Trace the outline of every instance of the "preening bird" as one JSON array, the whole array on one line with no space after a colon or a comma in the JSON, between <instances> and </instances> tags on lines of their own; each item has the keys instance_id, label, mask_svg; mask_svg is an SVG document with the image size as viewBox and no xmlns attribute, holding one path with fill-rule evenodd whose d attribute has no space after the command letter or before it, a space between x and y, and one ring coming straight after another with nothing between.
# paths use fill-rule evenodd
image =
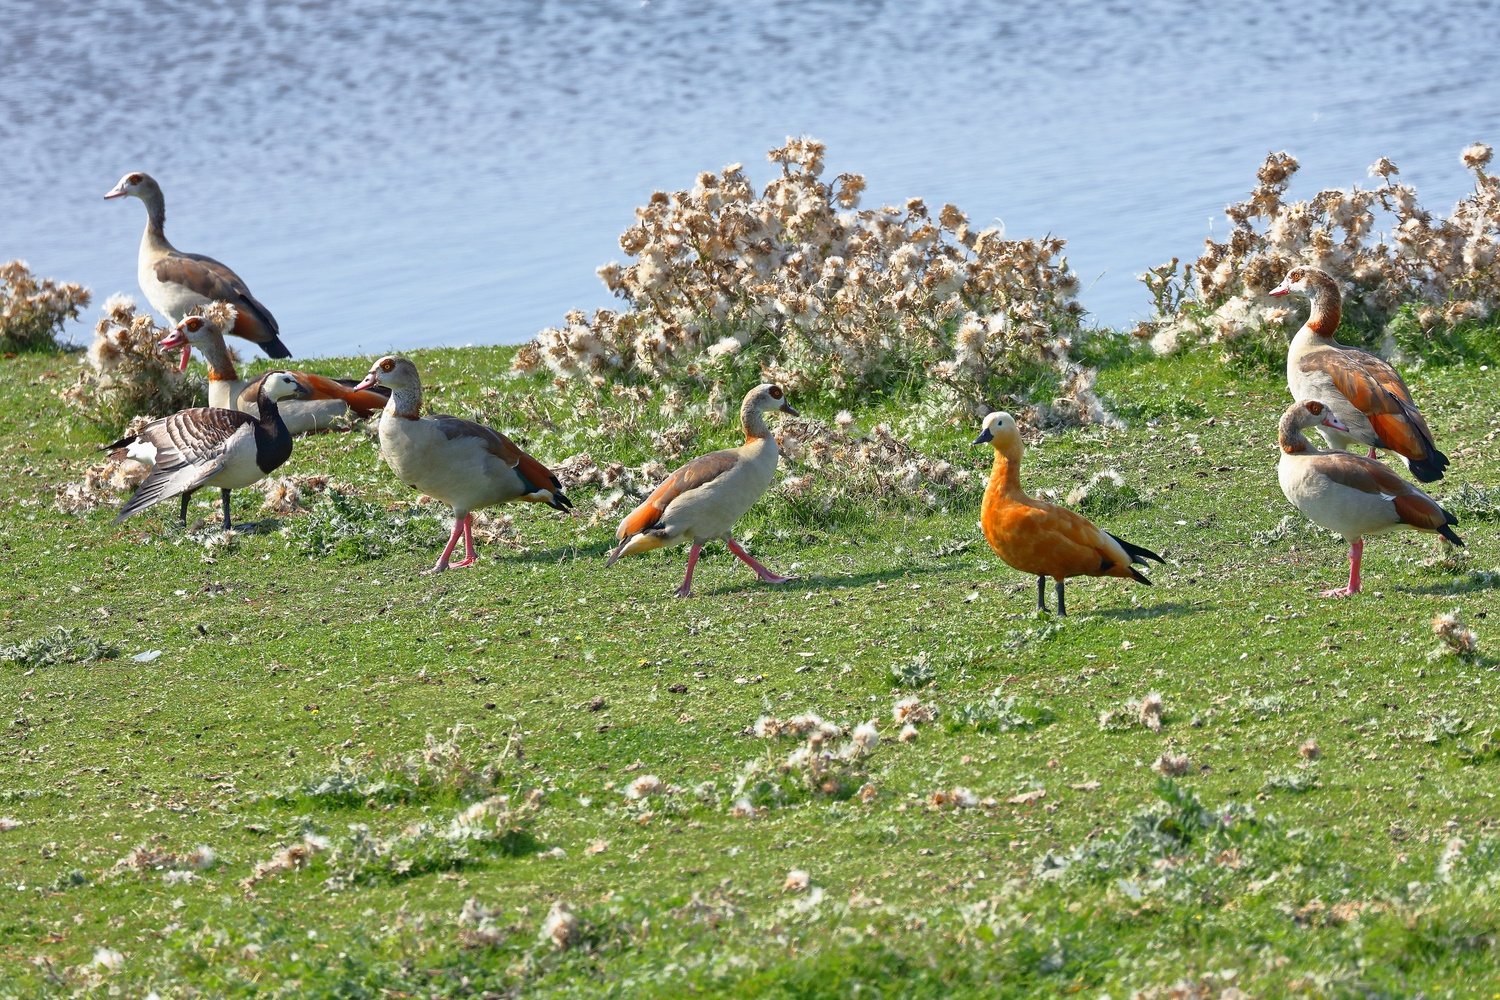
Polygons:
<instances>
[{"instance_id":1,"label":"preening bird","mask_svg":"<svg viewBox=\"0 0 1500 1000\"><path fill-rule=\"evenodd\" d=\"M113 442L107 449L129 446L133 442L150 445L155 452L151 471L122 509L115 523L171 497L181 496L181 520L186 523L189 498L202 487L218 487L221 491L224 530L231 529L230 491L254 484L283 464L292 455L292 437L281 417L277 403L285 399L306 399L311 391L288 372L268 372L259 389L257 417L235 410L211 407L186 409L148 424L135 438Z\"/></svg>"},{"instance_id":2,"label":"preening bird","mask_svg":"<svg viewBox=\"0 0 1500 1000\"><path fill-rule=\"evenodd\" d=\"M1459 522L1430 497L1373 459L1340 451L1322 451L1312 446L1303 432L1308 427L1331 430L1336 434L1348 434L1348 428L1332 407L1317 399L1294 403L1281 418L1278 437L1281 453L1278 465L1278 481L1287 499L1310 520L1344 537L1350 544L1350 575L1347 587L1323 591L1322 596L1347 596L1360 592L1360 569L1365 536L1403 528L1436 533L1458 546L1465 544L1450 526Z\"/></svg>"},{"instance_id":3,"label":"preening bird","mask_svg":"<svg viewBox=\"0 0 1500 1000\"><path fill-rule=\"evenodd\" d=\"M984 535L995 553L1009 566L1037 576L1037 610L1045 612L1045 578L1055 578L1058 615L1066 615L1065 579L1076 576L1110 576L1128 578L1150 586L1150 579L1133 568L1132 564L1146 565L1146 559L1164 562L1158 554L1103 531L1079 514L1028 495L1020 485L1019 474L1024 447L1012 415L994 411L985 418L975 444L991 443L996 456L983 501L980 520Z\"/></svg>"},{"instance_id":4,"label":"preening bird","mask_svg":"<svg viewBox=\"0 0 1500 1000\"><path fill-rule=\"evenodd\" d=\"M1287 361L1288 385L1295 401L1319 400L1331 409L1346 428L1343 432L1324 425L1319 430L1332 447L1357 451L1369 448L1369 457L1374 459L1376 447L1393 451L1403 459L1412 475L1423 483L1441 479L1450 459L1438 450L1427 423L1414 404L1408 387L1392 366L1373 354L1333 340L1341 318L1341 292L1335 279L1320 269L1306 265L1293 268L1269 295L1280 296L1295 292L1311 299L1311 316L1290 342Z\"/></svg>"},{"instance_id":5,"label":"preening bird","mask_svg":"<svg viewBox=\"0 0 1500 1000\"><path fill-rule=\"evenodd\" d=\"M764 583L781 584L794 578L774 574L754 558L732 537L731 528L771 486L778 464L778 446L764 419L764 413L775 410L798 416L779 385L761 384L747 394L742 404L741 418L746 444L697 457L672 473L647 499L622 521L617 531L618 543L605 564L610 567L623 555L630 555L691 541L686 577L675 593L679 597L690 597L693 573L704 543L721 538L732 553L752 568Z\"/></svg>"},{"instance_id":6,"label":"preening bird","mask_svg":"<svg viewBox=\"0 0 1500 1000\"><path fill-rule=\"evenodd\" d=\"M259 384L265 377L249 381L240 379L222 333L223 324L233 323L236 311L221 304L207 306L205 314L188 316L178 323L160 342L162 349L182 349L181 371L186 369L193 347L198 349L209 370L208 403L212 406L255 414ZM331 378L304 372L289 372L312 391L309 400L289 400L280 406L283 421L294 435L326 428L335 419L353 411L365 419L383 408L390 391L378 388L354 391L356 380Z\"/></svg>"},{"instance_id":7,"label":"preening bird","mask_svg":"<svg viewBox=\"0 0 1500 1000\"><path fill-rule=\"evenodd\" d=\"M447 415L421 416L422 386L416 366L405 357L387 356L377 361L354 390L363 392L378 384L391 390L379 423L380 455L400 480L415 489L450 504L456 517L454 527L437 563L424 573L438 573L450 568L450 557L461 534L465 543L465 558L451 567L465 568L477 561L472 539L472 512L486 507L517 501L542 503L562 512L572 508L555 474L501 433L469 420Z\"/></svg>"},{"instance_id":8,"label":"preening bird","mask_svg":"<svg viewBox=\"0 0 1500 1000\"><path fill-rule=\"evenodd\" d=\"M125 175L104 198L138 197L147 207L148 220L138 254L138 281L150 305L166 318L169 326L175 326L190 312L216 301L228 302L236 311L235 323L227 332L255 343L273 358L286 358L292 355L279 337L279 326L269 310L252 295L243 280L224 264L207 256L177 251L164 234L164 197L158 183L146 173L136 172Z\"/></svg>"}]
</instances>

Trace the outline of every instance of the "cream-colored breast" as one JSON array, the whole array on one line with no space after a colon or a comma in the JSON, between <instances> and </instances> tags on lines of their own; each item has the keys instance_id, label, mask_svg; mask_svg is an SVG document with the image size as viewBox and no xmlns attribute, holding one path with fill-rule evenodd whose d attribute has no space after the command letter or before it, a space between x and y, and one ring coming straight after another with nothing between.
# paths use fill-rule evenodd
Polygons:
<instances>
[{"instance_id":1,"label":"cream-colored breast","mask_svg":"<svg viewBox=\"0 0 1500 1000\"><path fill-rule=\"evenodd\" d=\"M669 504L662 519L664 527L672 534L681 533L698 541L722 537L729 533L735 522L753 506L771 485L777 468L778 453L774 437L769 435L735 449L741 458L733 467L704 485L680 495Z\"/></svg>"},{"instance_id":2,"label":"cream-colored breast","mask_svg":"<svg viewBox=\"0 0 1500 1000\"><path fill-rule=\"evenodd\" d=\"M171 251L152 240L149 229L142 241L138 257L138 282L148 302L173 325L179 322L195 307L207 304L210 300L184 286L159 280L155 273L155 263Z\"/></svg>"},{"instance_id":3,"label":"cream-colored breast","mask_svg":"<svg viewBox=\"0 0 1500 1000\"><path fill-rule=\"evenodd\" d=\"M1315 523L1336 533L1351 541L1366 535L1378 534L1396 527L1401 523L1391 497L1376 493L1369 493L1344 485L1318 472L1309 457L1283 453L1278 465L1278 480L1284 495L1298 510Z\"/></svg>"},{"instance_id":4,"label":"cream-colored breast","mask_svg":"<svg viewBox=\"0 0 1500 1000\"><path fill-rule=\"evenodd\" d=\"M422 419L412 420L397 416L388 409L382 412L379 430L382 456L400 480L415 489L449 503L460 516L483 507L515 499L523 494L525 486L515 471L486 449L481 439L464 436L449 439L434 421Z\"/></svg>"}]
</instances>

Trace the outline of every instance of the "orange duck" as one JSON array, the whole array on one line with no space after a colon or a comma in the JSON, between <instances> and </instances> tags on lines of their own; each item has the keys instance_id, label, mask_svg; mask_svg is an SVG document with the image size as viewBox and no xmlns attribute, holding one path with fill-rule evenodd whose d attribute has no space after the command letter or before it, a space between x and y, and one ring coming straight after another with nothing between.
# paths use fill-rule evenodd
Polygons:
<instances>
[{"instance_id":1,"label":"orange duck","mask_svg":"<svg viewBox=\"0 0 1500 1000\"><path fill-rule=\"evenodd\" d=\"M998 556L1011 567L1037 576L1037 610L1045 612L1045 585L1047 576L1056 580L1057 614L1066 615L1064 588L1068 576L1115 576L1150 585L1150 580L1131 566L1150 559L1164 564L1161 556L1105 532L1077 513L1029 496L1020 485L1019 472L1023 446L1012 415L994 411L984 419L982 431L974 444L991 443L996 456L981 510L981 524L985 537Z\"/></svg>"}]
</instances>

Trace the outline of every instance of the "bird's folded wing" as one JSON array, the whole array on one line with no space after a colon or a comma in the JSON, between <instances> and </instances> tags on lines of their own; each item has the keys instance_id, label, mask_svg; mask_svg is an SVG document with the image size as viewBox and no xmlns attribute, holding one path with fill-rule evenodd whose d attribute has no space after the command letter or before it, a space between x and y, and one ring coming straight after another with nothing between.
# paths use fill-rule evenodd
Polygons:
<instances>
[{"instance_id":1,"label":"bird's folded wing","mask_svg":"<svg viewBox=\"0 0 1500 1000\"><path fill-rule=\"evenodd\" d=\"M267 308L251 295L248 288L235 272L217 260L203 255L178 253L158 260L154 266L155 276L161 281L181 285L211 300L227 302L241 310L248 310L274 335L279 334L279 326ZM235 333L244 336L237 318Z\"/></svg>"},{"instance_id":2,"label":"bird's folded wing","mask_svg":"<svg viewBox=\"0 0 1500 1000\"><path fill-rule=\"evenodd\" d=\"M1315 472L1338 484L1364 493L1381 495L1393 498L1421 494L1399 476L1377 461L1348 453L1332 452L1313 456L1306 460Z\"/></svg>"},{"instance_id":3,"label":"bird's folded wing","mask_svg":"<svg viewBox=\"0 0 1500 1000\"><path fill-rule=\"evenodd\" d=\"M449 441L470 438L478 440L487 451L516 471L535 487L561 493L561 484L557 477L539 461L525 452L505 435L491 428L476 422L453 416L440 414L429 417L438 427Z\"/></svg>"},{"instance_id":4,"label":"bird's folded wing","mask_svg":"<svg viewBox=\"0 0 1500 1000\"><path fill-rule=\"evenodd\" d=\"M617 532L617 538L623 539L650 528L659 521L673 500L716 479L731 469L739 460L739 454L734 449L725 449L695 458L674 472L639 506L623 520Z\"/></svg>"}]
</instances>

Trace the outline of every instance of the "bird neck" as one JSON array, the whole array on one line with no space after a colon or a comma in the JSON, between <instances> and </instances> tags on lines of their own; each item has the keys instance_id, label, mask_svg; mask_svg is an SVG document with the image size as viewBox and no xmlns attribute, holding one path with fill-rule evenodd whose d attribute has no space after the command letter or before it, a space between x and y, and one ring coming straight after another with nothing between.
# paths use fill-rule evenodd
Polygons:
<instances>
[{"instance_id":1,"label":"bird neck","mask_svg":"<svg viewBox=\"0 0 1500 1000\"><path fill-rule=\"evenodd\" d=\"M742 406L741 418L743 429L747 439L747 443L768 437L771 433L763 415L763 411L758 408L748 403Z\"/></svg>"},{"instance_id":2,"label":"bird neck","mask_svg":"<svg viewBox=\"0 0 1500 1000\"><path fill-rule=\"evenodd\" d=\"M216 341L196 345L208 368L210 381L238 381L238 374L226 344L221 338Z\"/></svg>"},{"instance_id":3,"label":"bird neck","mask_svg":"<svg viewBox=\"0 0 1500 1000\"><path fill-rule=\"evenodd\" d=\"M1311 288L1309 294L1311 305L1311 313L1305 326L1315 334L1325 338L1332 339L1341 321L1341 293L1332 279L1321 275L1313 275L1310 280Z\"/></svg>"},{"instance_id":4,"label":"bird neck","mask_svg":"<svg viewBox=\"0 0 1500 1000\"><path fill-rule=\"evenodd\" d=\"M393 387L385 408L385 412L393 416L415 421L420 418L422 403L422 390L418 387Z\"/></svg>"},{"instance_id":5,"label":"bird neck","mask_svg":"<svg viewBox=\"0 0 1500 1000\"><path fill-rule=\"evenodd\" d=\"M988 490L996 490L1005 494L1024 494L1019 481L1020 454L1012 456L996 447Z\"/></svg>"},{"instance_id":6,"label":"bird neck","mask_svg":"<svg viewBox=\"0 0 1500 1000\"><path fill-rule=\"evenodd\" d=\"M1290 455L1308 455L1317 453L1317 449L1313 447L1304 433L1304 428L1299 423L1296 413L1288 413L1282 417L1278 431L1278 443L1283 453Z\"/></svg>"},{"instance_id":7,"label":"bird neck","mask_svg":"<svg viewBox=\"0 0 1500 1000\"><path fill-rule=\"evenodd\" d=\"M165 217L164 198L160 190L148 190L140 192L140 200L145 204L148 215L148 220L146 230L148 236L165 243L164 224Z\"/></svg>"}]
</instances>

